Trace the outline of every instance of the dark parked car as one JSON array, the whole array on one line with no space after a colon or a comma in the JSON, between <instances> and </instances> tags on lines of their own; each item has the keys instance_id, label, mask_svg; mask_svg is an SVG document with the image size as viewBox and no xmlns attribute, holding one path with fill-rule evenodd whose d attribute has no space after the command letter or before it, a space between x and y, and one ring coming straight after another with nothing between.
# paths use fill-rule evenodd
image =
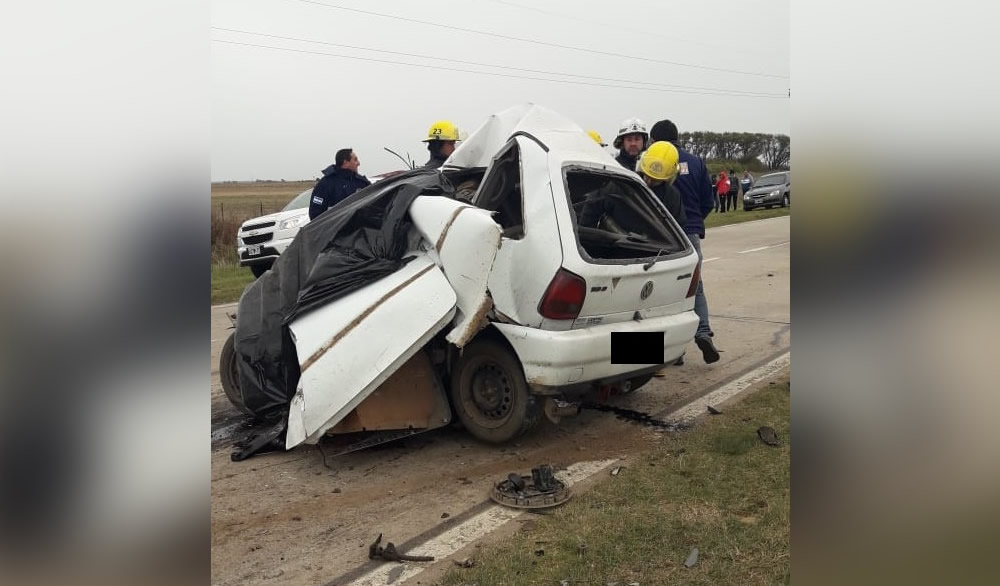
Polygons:
<instances>
[{"instance_id":1,"label":"dark parked car","mask_svg":"<svg viewBox=\"0 0 1000 586\"><path fill-rule=\"evenodd\" d=\"M786 207L790 206L790 172L781 172L761 176L749 192L745 193L743 199L743 210L748 211L759 207L770 208L774 206Z\"/></svg>"}]
</instances>

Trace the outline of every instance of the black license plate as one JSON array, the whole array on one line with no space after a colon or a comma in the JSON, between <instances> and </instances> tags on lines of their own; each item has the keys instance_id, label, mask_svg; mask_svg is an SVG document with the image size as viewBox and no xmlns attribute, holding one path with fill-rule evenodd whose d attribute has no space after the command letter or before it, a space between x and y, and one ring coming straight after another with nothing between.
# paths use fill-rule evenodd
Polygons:
<instances>
[{"instance_id":1,"label":"black license plate","mask_svg":"<svg viewBox=\"0 0 1000 586\"><path fill-rule=\"evenodd\" d=\"M611 364L664 364L664 332L611 332Z\"/></svg>"}]
</instances>

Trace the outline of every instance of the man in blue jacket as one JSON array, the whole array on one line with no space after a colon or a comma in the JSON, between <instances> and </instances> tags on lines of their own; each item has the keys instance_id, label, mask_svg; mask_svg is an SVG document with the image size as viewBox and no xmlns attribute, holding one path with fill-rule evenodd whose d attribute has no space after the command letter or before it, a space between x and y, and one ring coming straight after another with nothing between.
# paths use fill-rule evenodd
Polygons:
<instances>
[{"instance_id":1,"label":"man in blue jacket","mask_svg":"<svg viewBox=\"0 0 1000 586\"><path fill-rule=\"evenodd\" d=\"M676 125L669 120L662 120L654 124L650 132L650 141L669 141L677 148L679 156L678 175L674 185L681 194L684 206L685 216L683 228L699 255L699 267L702 258L701 241L705 236L704 218L715 208L715 199L713 187L709 180L707 169L701 158L686 151L678 143L678 133ZM707 301L704 291L703 279L699 279L695 297L695 310L699 318L699 323L695 337L695 341L706 363L713 363L720 359L719 351L713 343L714 332L710 328Z\"/></svg>"},{"instance_id":2,"label":"man in blue jacket","mask_svg":"<svg viewBox=\"0 0 1000 586\"><path fill-rule=\"evenodd\" d=\"M313 188L309 209L309 219L313 220L322 213L348 197L358 190L372 184L366 177L357 173L360 164L356 154L349 148L338 150L335 156L335 163L323 170L323 176Z\"/></svg>"}]
</instances>

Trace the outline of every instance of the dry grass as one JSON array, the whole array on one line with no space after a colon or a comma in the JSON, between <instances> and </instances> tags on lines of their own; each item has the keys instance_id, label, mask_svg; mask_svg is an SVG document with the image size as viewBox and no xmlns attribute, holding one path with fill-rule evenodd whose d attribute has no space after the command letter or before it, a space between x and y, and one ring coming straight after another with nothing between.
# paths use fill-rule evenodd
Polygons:
<instances>
[{"instance_id":1,"label":"dry grass","mask_svg":"<svg viewBox=\"0 0 1000 586\"><path fill-rule=\"evenodd\" d=\"M667 436L648 454L629 460L621 473L545 516L499 545L479 551L473 569L453 569L441 583L448 585L551 585L565 580L572 584L683 584L727 585L782 584L790 583L790 449L789 444L790 395L787 380L761 390L738 405L726 408L725 414L705 419L693 431ZM773 449L756 440L756 428L762 425L772 425L784 445ZM693 546L699 548L699 559L691 569L683 564Z\"/></svg>"}]
</instances>

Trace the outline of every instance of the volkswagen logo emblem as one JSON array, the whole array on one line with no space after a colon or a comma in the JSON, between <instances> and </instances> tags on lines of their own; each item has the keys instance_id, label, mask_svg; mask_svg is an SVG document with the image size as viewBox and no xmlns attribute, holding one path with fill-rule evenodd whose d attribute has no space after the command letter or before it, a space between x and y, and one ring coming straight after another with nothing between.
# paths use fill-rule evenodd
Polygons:
<instances>
[{"instance_id":1,"label":"volkswagen logo emblem","mask_svg":"<svg viewBox=\"0 0 1000 586\"><path fill-rule=\"evenodd\" d=\"M647 281L644 285L641 291L640 296L641 300L645 300L649 298L653 291L654 285L653 281Z\"/></svg>"}]
</instances>

